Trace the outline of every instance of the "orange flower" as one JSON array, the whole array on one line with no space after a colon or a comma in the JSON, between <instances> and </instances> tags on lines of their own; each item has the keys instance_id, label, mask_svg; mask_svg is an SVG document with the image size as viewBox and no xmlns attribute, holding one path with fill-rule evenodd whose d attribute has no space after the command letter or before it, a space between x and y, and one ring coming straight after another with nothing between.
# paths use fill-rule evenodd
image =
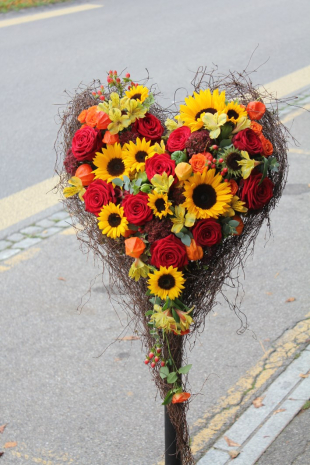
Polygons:
<instances>
[{"instance_id":1,"label":"orange flower","mask_svg":"<svg viewBox=\"0 0 310 465\"><path fill-rule=\"evenodd\" d=\"M250 128L259 136L262 132L262 126L258 123L254 121L251 121L251 125Z\"/></svg>"},{"instance_id":2,"label":"orange flower","mask_svg":"<svg viewBox=\"0 0 310 465\"><path fill-rule=\"evenodd\" d=\"M237 232L233 235L240 235L242 233L244 226L244 224L240 216L238 215L236 215L231 218L231 219L239 222L239 225L235 228Z\"/></svg>"},{"instance_id":3,"label":"orange flower","mask_svg":"<svg viewBox=\"0 0 310 465\"><path fill-rule=\"evenodd\" d=\"M81 164L77 169L75 173L75 176L79 178L82 182L83 187L84 186L88 186L93 180L95 176L92 171L93 171L91 166L87 164Z\"/></svg>"},{"instance_id":4,"label":"orange flower","mask_svg":"<svg viewBox=\"0 0 310 465\"><path fill-rule=\"evenodd\" d=\"M93 106L89 108L87 113L86 120L85 120L87 125L94 128L96 126L97 122L97 106Z\"/></svg>"},{"instance_id":5,"label":"orange flower","mask_svg":"<svg viewBox=\"0 0 310 465\"><path fill-rule=\"evenodd\" d=\"M111 121L108 115L102 111L98 111L96 115L97 129L107 129L108 125L112 122Z\"/></svg>"},{"instance_id":6,"label":"orange flower","mask_svg":"<svg viewBox=\"0 0 310 465\"><path fill-rule=\"evenodd\" d=\"M180 162L175 168L175 173L177 176L179 181L184 181L188 179L191 176L192 172L192 168L189 164L185 162Z\"/></svg>"},{"instance_id":7,"label":"orange flower","mask_svg":"<svg viewBox=\"0 0 310 465\"><path fill-rule=\"evenodd\" d=\"M246 110L250 119L253 120L260 120L264 114L266 109L266 107L264 104L264 103L257 101L251 101L253 102L249 102L246 108Z\"/></svg>"},{"instance_id":8,"label":"orange flower","mask_svg":"<svg viewBox=\"0 0 310 465\"><path fill-rule=\"evenodd\" d=\"M106 131L103 139L102 142L108 145L112 145L116 143L119 143L119 138L118 134L113 135L108 131Z\"/></svg>"},{"instance_id":9,"label":"orange flower","mask_svg":"<svg viewBox=\"0 0 310 465\"><path fill-rule=\"evenodd\" d=\"M134 258L139 258L142 253L143 253L145 249L145 245L143 241L139 238L137 237L133 237L125 240L125 254Z\"/></svg>"},{"instance_id":10,"label":"orange flower","mask_svg":"<svg viewBox=\"0 0 310 465\"><path fill-rule=\"evenodd\" d=\"M186 250L188 258L193 261L201 259L203 256L203 251L202 247L197 245L195 240L191 238L191 242L190 246L186 246Z\"/></svg>"},{"instance_id":11,"label":"orange flower","mask_svg":"<svg viewBox=\"0 0 310 465\"><path fill-rule=\"evenodd\" d=\"M86 118L88 110L83 110L79 115L77 119L78 119L78 120L81 124L84 123L85 123Z\"/></svg>"},{"instance_id":12,"label":"orange flower","mask_svg":"<svg viewBox=\"0 0 310 465\"><path fill-rule=\"evenodd\" d=\"M200 154L193 155L190 160L189 162L191 165L194 172L198 172L202 173L206 165L206 157L202 153L198 153Z\"/></svg>"},{"instance_id":13,"label":"orange flower","mask_svg":"<svg viewBox=\"0 0 310 465\"><path fill-rule=\"evenodd\" d=\"M136 231L128 229L128 230L125 231L124 237L127 238L136 233Z\"/></svg>"},{"instance_id":14,"label":"orange flower","mask_svg":"<svg viewBox=\"0 0 310 465\"><path fill-rule=\"evenodd\" d=\"M172 403L174 404L177 403L181 403L186 401L190 398L191 394L186 392L180 392L182 393L177 393L173 395L172 399Z\"/></svg>"},{"instance_id":15,"label":"orange flower","mask_svg":"<svg viewBox=\"0 0 310 465\"><path fill-rule=\"evenodd\" d=\"M234 195L236 194L239 188L239 187L236 181L231 179L228 184L230 185L231 189L231 194Z\"/></svg>"},{"instance_id":16,"label":"orange flower","mask_svg":"<svg viewBox=\"0 0 310 465\"><path fill-rule=\"evenodd\" d=\"M265 138L263 134L260 134L259 137L262 143L263 149L263 154L266 158L267 157L271 155L272 155L273 151L273 146L271 142L266 138Z\"/></svg>"}]
</instances>

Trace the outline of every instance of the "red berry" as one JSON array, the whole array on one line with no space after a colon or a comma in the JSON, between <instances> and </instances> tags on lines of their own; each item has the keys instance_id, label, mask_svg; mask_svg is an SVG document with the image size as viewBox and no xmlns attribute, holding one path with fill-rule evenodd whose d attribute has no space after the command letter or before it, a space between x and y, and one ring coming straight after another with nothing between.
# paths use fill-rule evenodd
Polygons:
<instances>
[{"instance_id":1,"label":"red berry","mask_svg":"<svg viewBox=\"0 0 310 465\"><path fill-rule=\"evenodd\" d=\"M228 172L228 168L226 167L222 170L226 173Z\"/></svg>"},{"instance_id":2,"label":"red berry","mask_svg":"<svg viewBox=\"0 0 310 465\"><path fill-rule=\"evenodd\" d=\"M161 361L161 367L164 367L165 365L165 361Z\"/></svg>"},{"instance_id":3,"label":"red berry","mask_svg":"<svg viewBox=\"0 0 310 465\"><path fill-rule=\"evenodd\" d=\"M126 76L126 78L130 78L130 73L127 73Z\"/></svg>"},{"instance_id":4,"label":"red berry","mask_svg":"<svg viewBox=\"0 0 310 465\"><path fill-rule=\"evenodd\" d=\"M96 94L96 92L91 92L93 93L91 94L95 96Z\"/></svg>"},{"instance_id":5,"label":"red berry","mask_svg":"<svg viewBox=\"0 0 310 465\"><path fill-rule=\"evenodd\" d=\"M229 182L229 180L228 179L224 179L224 182Z\"/></svg>"},{"instance_id":6,"label":"red berry","mask_svg":"<svg viewBox=\"0 0 310 465\"><path fill-rule=\"evenodd\" d=\"M219 163L223 163L224 159L223 161L223 158L220 158L219 161Z\"/></svg>"},{"instance_id":7,"label":"red berry","mask_svg":"<svg viewBox=\"0 0 310 465\"><path fill-rule=\"evenodd\" d=\"M105 100L105 96L101 95L100 98L100 100L104 101Z\"/></svg>"},{"instance_id":8,"label":"red berry","mask_svg":"<svg viewBox=\"0 0 310 465\"><path fill-rule=\"evenodd\" d=\"M156 364L155 362L152 362L151 365L152 368L155 368Z\"/></svg>"},{"instance_id":9,"label":"red berry","mask_svg":"<svg viewBox=\"0 0 310 465\"><path fill-rule=\"evenodd\" d=\"M104 87L103 85L100 86L102 90Z\"/></svg>"},{"instance_id":10,"label":"red berry","mask_svg":"<svg viewBox=\"0 0 310 465\"><path fill-rule=\"evenodd\" d=\"M117 71L114 71L113 73L116 77L117 75Z\"/></svg>"},{"instance_id":11,"label":"red berry","mask_svg":"<svg viewBox=\"0 0 310 465\"><path fill-rule=\"evenodd\" d=\"M108 76L107 81L108 83L112 83L113 81L113 79L109 77Z\"/></svg>"},{"instance_id":12,"label":"red berry","mask_svg":"<svg viewBox=\"0 0 310 465\"><path fill-rule=\"evenodd\" d=\"M136 82L135 87L138 87L138 83L137 84Z\"/></svg>"},{"instance_id":13,"label":"red berry","mask_svg":"<svg viewBox=\"0 0 310 465\"><path fill-rule=\"evenodd\" d=\"M161 352L161 348L157 348L156 351L159 355Z\"/></svg>"},{"instance_id":14,"label":"red berry","mask_svg":"<svg viewBox=\"0 0 310 465\"><path fill-rule=\"evenodd\" d=\"M216 168L216 165L214 164L212 164L211 168L214 169Z\"/></svg>"},{"instance_id":15,"label":"red berry","mask_svg":"<svg viewBox=\"0 0 310 465\"><path fill-rule=\"evenodd\" d=\"M113 73L112 69L111 71L110 69L109 74L112 75Z\"/></svg>"},{"instance_id":16,"label":"red berry","mask_svg":"<svg viewBox=\"0 0 310 465\"><path fill-rule=\"evenodd\" d=\"M210 148L213 150L217 150L219 147L216 145L214 145Z\"/></svg>"},{"instance_id":17,"label":"red berry","mask_svg":"<svg viewBox=\"0 0 310 465\"><path fill-rule=\"evenodd\" d=\"M100 89L98 92L98 95L101 95L102 93Z\"/></svg>"},{"instance_id":18,"label":"red berry","mask_svg":"<svg viewBox=\"0 0 310 465\"><path fill-rule=\"evenodd\" d=\"M121 81L120 78L117 78L116 81L118 83L122 82Z\"/></svg>"},{"instance_id":19,"label":"red berry","mask_svg":"<svg viewBox=\"0 0 310 465\"><path fill-rule=\"evenodd\" d=\"M154 353L152 352L149 353L149 357L151 360L154 356Z\"/></svg>"},{"instance_id":20,"label":"red berry","mask_svg":"<svg viewBox=\"0 0 310 465\"><path fill-rule=\"evenodd\" d=\"M146 365L149 364L149 360L147 358L144 362Z\"/></svg>"},{"instance_id":21,"label":"red berry","mask_svg":"<svg viewBox=\"0 0 310 465\"><path fill-rule=\"evenodd\" d=\"M134 86L134 82L132 80L131 82L131 86Z\"/></svg>"},{"instance_id":22,"label":"red berry","mask_svg":"<svg viewBox=\"0 0 310 465\"><path fill-rule=\"evenodd\" d=\"M214 162L212 163L216 163L216 159L214 157L212 161Z\"/></svg>"},{"instance_id":23,"label":"red berry","mask_svg":"<svg viewBox=\"0 0 310 465\"><path fill-rule=\"evenodd\" d=\"M159 361L159 357L155 356L154 361L157 363Z\"/></svg>"},{"instance_id":24,"label":"red berry","mask_svg":"<svg viewBox=\"0 0 310 465\"><path fill-rule=\"evenodd\" d=\"M211 165L211 161L209 159L207 163L209 165Z\"/></svg>"},{"instance_id":25,"label":"red berry","mask_svg":"<svg viewBox=\"0 0 310 465\"><path fill-rule=\"evenodd\" d=\"M220 176L222 176L226 175L225 174L224 170L223 172L222 170L220 174L222 175Z\"/></svg>"}]
</instances>

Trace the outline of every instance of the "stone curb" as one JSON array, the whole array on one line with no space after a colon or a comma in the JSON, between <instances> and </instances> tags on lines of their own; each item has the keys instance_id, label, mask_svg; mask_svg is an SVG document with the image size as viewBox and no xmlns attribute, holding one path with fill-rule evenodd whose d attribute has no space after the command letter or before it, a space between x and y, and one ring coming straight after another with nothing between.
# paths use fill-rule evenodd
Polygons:
<instances>
[{"instance_id":1,"label":"stone curb","mask_svg":"<svg viewBox=\"0 0 310 465\"><path fill-rule=\"evenodd\" d=\"M197 463L197 465L227 465L232 463L235 465L254 465L264 452L301 409L306 401L310 399L310 376L304 378L299 375L305 376L310 375L310 346L309 344L299 358L294 360L288 367L268 388L261 396L263 405L257 409L252 404L233 425L230 429L225 432L225 436L235 443L235 446L229 447L223 435L214 445ZM228 453L235 450L239 454L236 458L232 458Z\"/></svg>"},{"instance_id":2,"label":"stone curb","mask_svg":"<svg viewBox=\"0 0 310 465\"><path fill-rule=\"evenodd\" d=\"M17 233L12 234L0 241L0 261L5 260L30 247L47 238L72 226L71 218L67 212L62 210L47 218L22 229Z\"/></svg>"}]
</instances>

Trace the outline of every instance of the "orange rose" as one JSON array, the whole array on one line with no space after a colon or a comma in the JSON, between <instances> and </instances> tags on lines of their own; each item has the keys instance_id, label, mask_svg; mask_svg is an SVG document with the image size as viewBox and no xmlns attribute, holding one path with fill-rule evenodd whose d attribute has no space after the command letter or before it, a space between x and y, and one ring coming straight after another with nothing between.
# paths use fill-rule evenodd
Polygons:
<instances>
[{"instance_id":1,"label":"orange rose","mask_svg":"<svg viewBox=\"0 0 310 465\"><path fill-rule=\"evenodd\" d=\"M253 120L260 120L264 114L266 109L266 107L264 104L264 103L257 101L251 101L253 102L249 102L246 108L246 110L250 119Z\"/></svg>"},{"instance_id":2,"label":"orange rose","mask_svg":"<svg viewBox=\"0 0 310 465\"><path fill-rule=\"evenodd\" d=\"M89 126L94 128L96 126L97 122L97 115L98 109L97 111L97 106L93 106L88 109L88 110L86 118L86 124Z\"/></svg>"},{"instance_id":3,"label":"orange rose","mask_svg":"<svg viewBox=\"0 0 310 465\"><path fill-rule=\"evenodd\" d=\"M258 123L255 121L251 121L251 125L250 128L259 136L262 132L262 126Z\"/></svg>"},{"instance_id":4,"label":"orange rose","mask_svg":"<svg viewBox=\"0 0 310 465\"><path fill-rule=\"evenodd\" d=\"M86 118L88 111L89 110L83 110L79 115L77 119L78 119L78 120L81 124L84 123L85 123Z\"/></svg>"},{"instance_id":5,"label":"orange rose","mask_svg":"<svg viewBox=\"0 0 310 465\"><path fill-rule=\"evenodd\" d=\"M97 129L107 129L108 125L112 122L111 121L108 115L102 111L100 111L96 113L96 119Z\"/></svg>"},{"instance_id":6,"label":"orange rose","mask_svg":"<svg viewBox=\"0 0 310 465\"><path fill-rule=\"evenodd\" d=\"M119 142L119 138L118 134L113 135L108 131L106 131L103 139L102 142L109 145L112 145Z\"/></svg>"},{"instance_id":7,"label":"orange rose","mask_svg":"<svg viewBox=\"0 0 310 465\"><path fill-rule=\"evenodd\" d=\"M265 138L263 134L260 134L259 137L261 141L263 148L263 154L266 158L267 157L271 155L272 155L273 151L273 146L271 142L266 138Z\"/></svg>"},{"instance_id":8,"label":"orange rose","mask_svg":"<svg viewBox=\"0 0 310 465\"><path fill-rule=\"evenodd\" d=\"M143 253L145 249L145 245L143 241L139 238L137 237L133 237L125 240L125 254L134 258L139 258L142 253Z\"/></svg>"},{"instance_id":9,"label":"orange rose","mask_svg":"<svg viewBox=\"0 0 310 465\"><path fill-rule=\"evenodd\" d=\"M180 392L182 393L177 393L173 395L172 399L172 403L174 404L177 403L181 403L186 401L190 398L191 394L186 392Z\"/></svg>"},{"instance_id":10,"label":"orange rose","mask_svg":"<svg viewBox=\"0 0 310 465\"><path fill-rule=\"evenodd\" d=\"M236 181L234 180L230 180L228 184L230 185L231 189L231 194L234 195L236 194L239 188L239 187Z\"/></svg>"},{"instance_id":11,"label":"orange rose","mask_svg":"<svg viewBox=\"0 0 310 465\"><path fill-rule=\"evenodd\" d=\"M198 172L202 173L206 165L206 156L200 153L199 154L193 155L190 160L189 162L191 165L194 172Z\"/></svg>"},{"instance_id":12,"label":"orange rose","mask_svg":"<svg viewBox=\"0 0 310 465\"><path fill-rule=\"evenodd\" d=\"M240 224L234 229L236 229L236 233L232 235L240 235L242 233L244 226L244 224L240 216L238 215L236 215L231 218L231 219L236 221Z\"/></svg>"}]
</instances>

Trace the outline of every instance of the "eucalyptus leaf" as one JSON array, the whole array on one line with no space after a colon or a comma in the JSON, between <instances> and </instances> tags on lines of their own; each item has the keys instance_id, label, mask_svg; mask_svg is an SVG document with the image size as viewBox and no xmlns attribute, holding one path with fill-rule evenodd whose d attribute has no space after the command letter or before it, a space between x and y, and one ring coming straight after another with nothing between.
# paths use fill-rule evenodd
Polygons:
<instances>
[{"instance_id":1,"label":"eucalyptus leaf","mask_svg":"<svg viewBox=\"0 0 310 465\"><path fill-rule=\"evenodd\" d=\"M112 181L112 183L113 183L118 186L121 187L122 187L124 183L122 179L118 178L114 178Z\"/></svg>"},{"instance_id":2,"label":"eucalyptus leaf","mask_svg":"<svg viewBox=\"0 0 310 465\"><path fill-rule=\"evenodd\" d=\"M184 234L183 232L178 232L180 233L175 233L175 235L179 238L183 238Z\"/></svg>"},{"instance_id":3,"label":"eucalyptus leaf","mask_svg":"<svg viewBox=\"0 0 310 465\"><path fill-rule=\"evenodd\" d=\"M239 222L235 220L230 220L229 222L229 226L234 227L232 228L236 228L239 224Z\"/></svg>"},{"instance_id":4,"label":"eucalyptus leaf","mask_svg":"<svg viewBox=\"0 0 310 465\"><path fill-rule=\"evenodd\" d=\"M184 235L181 239L182 243L189 247L191 243L191 239L189 235Z\"/></svg>"},{"instance_id":5,"label":"eucalyptus leaf","mask_svg":"<svg viewBox=\"0 0 310 465\"><path fill-rule=\"evenodd\" d=\"M263 157L264 164L263 169L263 174L261 179L259 183L259 185L262 183L265 178L266 177L269 163L267 158Z\"/></svg>"},{"instance_id":6,"label":"eucalyptus leaf","mask_svg":"<svg viewBox=\"0 0 310 465\"><path fill-rule=\"evenodd\" d=\"M190 365L187 365L183 367L182 367L177 371L182 374L187 374L190 370L192 366L192 364L188 364Z\"/></svg>"},{"instance_id":7,"label":"eucalyptus leaf","mask_svg":"<svg viewBox=\"0 0 310 465\"><path fill-rule=\"evenodd\" d=\"M169 368L166 366L162 367L160 369L160 375L162 379L165 379L169 374Z\"/></svg>"},{"instance_id":8,"label":"eucalyptus leaf","mask_svg":"<svg viewBox=\"0 0 310 465\"><path fill-rule=\"evenodd\" d=\"M176 372L171 372L167 377L167 382L170 384L172 384L177 381L178 377Z\"/></svg>"}]
</instances>

